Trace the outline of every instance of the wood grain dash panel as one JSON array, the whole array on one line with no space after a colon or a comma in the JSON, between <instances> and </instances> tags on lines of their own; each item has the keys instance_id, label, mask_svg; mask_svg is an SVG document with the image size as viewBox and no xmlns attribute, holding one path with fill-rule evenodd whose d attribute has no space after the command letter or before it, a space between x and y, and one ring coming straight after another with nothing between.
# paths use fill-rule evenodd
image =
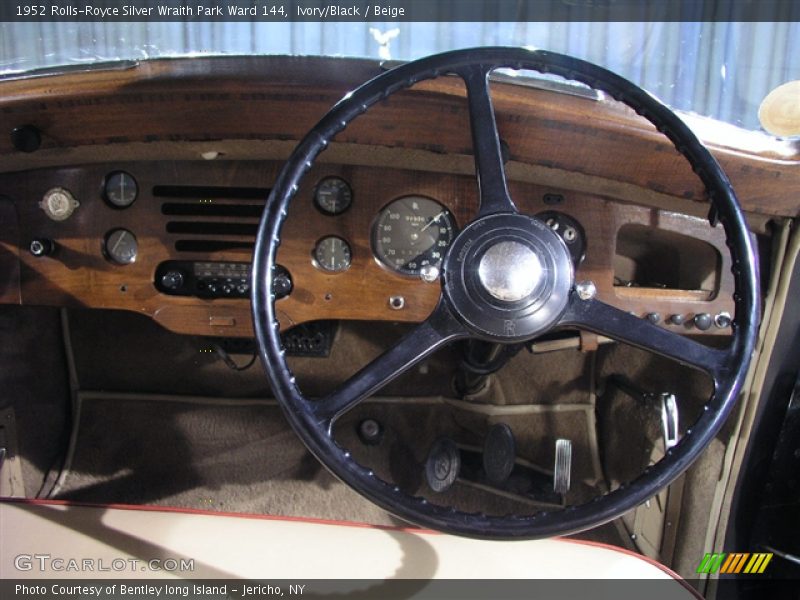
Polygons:
<instances>
[{"instance_id":1,"label":"wood grain dash panel","mask_svg":"<svg viewBox=\"0 0 800 600\"><path fill-rule=\"evenodd\" d=\"M176 240L202 236L168 232L165 223L189 217L161 214L164 202L216 202L227 205L241 201L225 199L223 192L212 199L187 197L179 200L152 194L157 185L271 188L281 163L256 161L154 162L114 163L47 169L0 175L0 187L10 200L0 204L0 211L18 214L18 231L0 220L0 259L19 265L19 292L3 292L2 302L131 310L150 316L165 327L181 333L215 336L253 336L249 302L243 298L208 300L162 294L153 286L157 265L168 260L223 261L251 261L251 250L181 252L176 249ZM474 177L378 167L320 164L310 170L291 206L283 231L277 260L293 275L294 292L277 305L283 327L319 319L373 320L419 322L429 314L439 298L439 286L389 271L375 260L370 245L370 230L380 209L403 195L427 195L448 207L461 227L474 217L478 206ZM656 311L662 315L731 312L732 279L721 227L712 229L704 219L621 203L612 199L534 184L511 182L510 191L521 211L532 214L557 209L577 219L586 231L587 253L576 277L595 281L601 299L640 316ZM710 299L692 290L652 290L645 288L621 288L614 285L615 244L621 227L631 224L676 233L711 244L721 255L718 293ZM335 218L313 208L312 192L319 179L334 175L346 179L355 191L352 208ZM346 238L353 250L350 270L332 275L317 269L311 259L315 242L328 234ZM105 174L120 169L129 172L138 180L140 195L132 207L122 210L109 207L100 196ZM108 230L120 227L131 230L139 242L139 258L128 266L114 265L103 256L102 241ZM47 190L56 186L69 189L81 204L69 221L51 222L37 204ZM55 240L58 251L51 257L35 258L25 250L33 236ZM190 217L191 222L256 223L254 217ZM560 194L564 201L554 208L543 201L546 194ZM390 308L389 297L400 295L406 300L403 310ZM236 234L223 239L253 241L246 235ZM713 328L707 333L727 333Z\"/></svg>"}]
</instances>

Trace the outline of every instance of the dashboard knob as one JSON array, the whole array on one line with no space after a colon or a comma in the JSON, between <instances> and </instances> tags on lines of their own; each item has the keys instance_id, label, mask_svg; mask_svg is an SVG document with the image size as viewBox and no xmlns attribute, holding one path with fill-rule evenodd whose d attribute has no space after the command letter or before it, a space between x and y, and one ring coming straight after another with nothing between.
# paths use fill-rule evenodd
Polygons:
<instances>
[{"instance_id":1,"label":"dashboard knob","mask_svg":"<svg viewBox=\"0 0 800 600\"><path fill-rule=\"evenodd\" d=\"M288 296L292 292L293 284L290 274L285 268L278 265L273 276L273 286L275 297L278 299Z\"/></svg>"},{"instance_id":2,"label":"dashboard knob","mask_svg":"<svg viewBox=\"0 0 800 600\"><path fill-rule=\"evenodd\" d=\"M438 267L430 264L425 264L420 269L420 277L424 282L428 283L432 283L436 281L439 277L440 271Z\"/></svg>"},{"instance_id":3,"label":"dashboard knob","mask_svg":"<svg viewBox=\"0 0 800 600\"><path fill-rule=\"evenodd\" d=\"M381 441L383 434L383 429L380 424L380 423L373 419L368 418L361 422L358 427L358 435L362 442L367 445L378 445Z\"/></svg>"},{"instance_id":4,"label":"dashboard knob","mask_svg":"<svg viewBox=\"0 0 800 600\"><path fill-rule=\"evenodd\" d=\"M677 325L681 325L685 322L685 318L684 315L680 314L674 314L670 316L668 320L670 324Z\"/></svg>"},{"instance_id":5,"label":"dashboard knob","mask_svg":"<svg viewBox=\"0 0 800 600\"><path fill-rule=\"evenodd\" d=\"M55 244L52 240L44 238L35 238L30 242L29 250L32 255L36 257L41 257L53 254L55 250Z\"/></svg>"},{"instance_id":6,"label":"dashboard knob","mask_svg":"<svg viewBox=\"0 0 800 600\"><path fill-rule=\"evenodd\" d=\"M731 315L727 312L720 312L714 317L714 322L717 328L726 328L730 326L732 320Z\"/></svg>"},{"instance_id":7,"label":"dashboard knob","mask_svg":"<svg viewBox=\"0 0 800 600\"><path fill-rule=\"evenodd\" d=\"M700 330L705 331L709 329L713 324L713 320L710 314L706 313L701 313L694 316L694 325Z\"/></svg>"},{"instance_id":8,"label":"dashboard knob","mask_svg":"<svg viewBox=\"0 0 800 600\"><path fill-rule=\"evenodd\" d=\"M164 288L171 290L177 290L183 286L184 280L183 273L177 270L168 270L161 278L161 283Z\"/></svg>"},{"instance_id":9,"label":"dashboard knob","mask_svg":"<svg viewBox=\"0 0 800 600\"><path fill-rule=\"evenodd\" d=\"M13 129L11 133L11 137L12 143L15 149L22 152L29 153L35 152L41 145L41 133L37 127L27 124Z\"/></svg>"}]
</instances>

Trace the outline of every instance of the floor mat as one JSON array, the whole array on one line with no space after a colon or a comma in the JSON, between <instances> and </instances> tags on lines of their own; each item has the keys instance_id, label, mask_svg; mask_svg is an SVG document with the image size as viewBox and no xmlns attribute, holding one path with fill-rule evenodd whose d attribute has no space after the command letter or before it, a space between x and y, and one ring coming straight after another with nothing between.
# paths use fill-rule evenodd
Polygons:
<instances>
[{"instance_id":1,"label":"floor mat","mask_svg":"<svg viewBox=\"0 0 800 600\"><path fill-rule=\"evenodd\" d=\"M398 521L352 491L333 477L310 455L280 414L280 410L273 401L243 400L180 399L148 395L81 393L77 432L74 436L70 462L56 498L88 502L146 504L225 511L363 521L376 524L394 524Z\"/></svg>"}]
</instances>

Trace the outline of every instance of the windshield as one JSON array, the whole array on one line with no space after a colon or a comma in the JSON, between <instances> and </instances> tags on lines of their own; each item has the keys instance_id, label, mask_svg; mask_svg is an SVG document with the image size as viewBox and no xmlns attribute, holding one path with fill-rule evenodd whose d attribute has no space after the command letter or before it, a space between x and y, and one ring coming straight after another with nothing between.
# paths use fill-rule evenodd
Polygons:
<instances>
[{"instance_id":1,"label":"windshield","mask_svg":"<svg viewBox=\"0 0 800 600\"><path fill-rule=\"evenodd\" d=\"M9 74L47 68L121 60L137 60L195 55L316 55L408 60L447 50L485 45L525 46L568 54L605 66L645 88L672 107L720 120L749 129L759 129L758 107L768 93L781 84L800 77L800 25L796 22L450 22L291 22L281 22L6 22L1 24L0 73Z\"/></svg>"}]
</instances>

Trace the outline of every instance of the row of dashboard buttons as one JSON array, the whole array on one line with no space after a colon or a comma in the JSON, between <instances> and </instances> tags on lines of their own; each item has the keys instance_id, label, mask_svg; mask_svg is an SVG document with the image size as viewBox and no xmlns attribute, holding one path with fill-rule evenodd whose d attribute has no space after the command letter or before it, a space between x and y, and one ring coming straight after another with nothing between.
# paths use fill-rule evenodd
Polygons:
<instances>
[{"instance_id":1,"label":"row of dashboard buttons","mask_svg":"<svg viewBox=\"0 0 800 600\"><path fill-rule=\"evenodd\" d=\"M701 313L695 314L692 318L688 315L678 314L672 314L665 320L668 325L683 326L688 328L695 327L699 330L704 331L710 329L712 325L719 329L724 329L731 325L731 317L729 313L723 311L713 316L708 313ZM651 312L646 314L644 318L654 324L658 324L661 320L661 315L656 312Z\"/></svg>"},{"instance_id":2,"label":"row of dashboard buttons","mask_svg":"<svg viewBox=\"0 0 800 600\"><path fill-rule=\"evenodd\" d=\"M212 295L217 295L220 293L226 296L231 296L236 295L243 296L247 295L249 288L249 282L245 280L241 280L238 282L228 279L224 281L220 281L216 279L210 280L198 280L196 283L197 290L201 292L207 292Z\"/></svg>"}]
</instances>

